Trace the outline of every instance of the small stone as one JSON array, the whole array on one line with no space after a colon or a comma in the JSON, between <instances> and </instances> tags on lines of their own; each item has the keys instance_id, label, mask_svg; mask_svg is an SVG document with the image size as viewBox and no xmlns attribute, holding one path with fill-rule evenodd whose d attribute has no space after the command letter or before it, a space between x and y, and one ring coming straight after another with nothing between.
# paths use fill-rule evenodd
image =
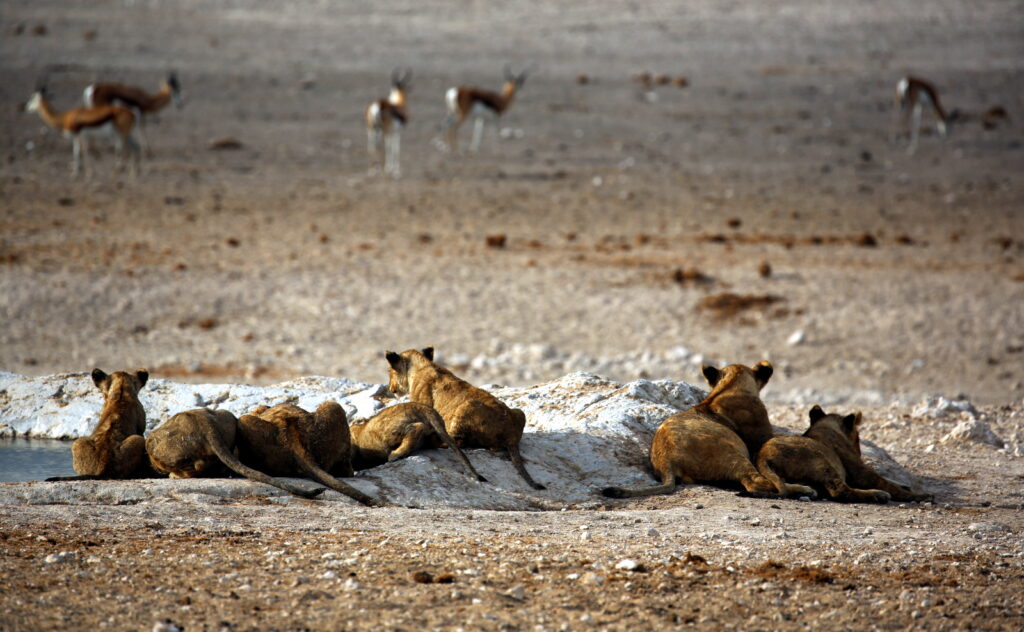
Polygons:
<instances>
[{"instance_id":1,"label":"small stone","mask_svg":"<svg viewBox=\"0 0 1024 632\"><path fill-rule=\"evenodd\" d=\"M648 530L647 528L646 534L648 537L657 538L661 536L661 534L658 530L653 528L649 528Z\"/></svg>"},{"instance_id":2,"label":"small stone","mask_svg":"<svg viewBox=\"0 0 1024 632\"><path fill-rule=\"evenodd\" d=\"M361 584L354 578L348 578L343 585L344 590L349 591L353 591L357 590L361 588Z\"/></svg>"},{"instance_id":3,"label":"small stone","mask_svg":"<svg viewBox=\"0 0 1024 632\"><path fill-rule=\"evenodd\" d=\"M594 572L588 572L583 574L580 580L581 583L586 585L593 586L599 586L603 584L605 580L604 577Z\"/></svg>"},{"instance_id":4,"label":"small stone","mask_svg":"<svg viewBox=\"0 0 1024 632\"><path fill-rule=\"evenodd\" d=\"M803 343L805 339L805 334L803 330L795 330L787 339L787 344L791 346L795 346L799 345Z\"/></svg>"},{"instance_id":5,"label":"small stone","mask_svg":"<svg viewBox=\"0 0 1024 632\"><path fill-rule=\"evenodd\" d=\"M615 568L620 570L635 571L640 568L640 564L635 560L628 558L620 560L617 564L616 562Z\"/></svg>"},{"instance_id":6,"label":"small stone","mask_svg":"<svg viewBox=\"0 0 1024 632\"><path fill-rule=\"evenodd\" d=\"M219 578L218 582L222 584L231 582L239 577L239 573L233 572L234 573L229 573Z\"/></svg>"},{"instance_id":7,"label":"small stone","mask_svg":"<svg viewBox=\"0 0 1024 632\"><path fill-rule=\"evenodd\" d=\"M63 551L58 553L48 555L44 558L44 562L47 564L61 563L75 559L75 553L68 551Z\"/></svg>"},{"instance_id":8,"label":"small stone","mask_svg":"<svg viewBox=\"0 0 1024 632\"><path fill-rule=\"evenodd\" d=\"M321 575L321 578L326 579L333 579L337 578L337 574L332 570L328 570Z\"/></svg>"},{"instance_id":9,"label":"small stone","mask_svg":"<svg viewBox=\"0 0 1024 632\"><path fill-rule=\"evenodd\" d=\"M525 587L522 585L518 585L511 588L506 595L509 597L518 601L522 601L525 600L526 594Z\"/></svg>"}]
</instances>

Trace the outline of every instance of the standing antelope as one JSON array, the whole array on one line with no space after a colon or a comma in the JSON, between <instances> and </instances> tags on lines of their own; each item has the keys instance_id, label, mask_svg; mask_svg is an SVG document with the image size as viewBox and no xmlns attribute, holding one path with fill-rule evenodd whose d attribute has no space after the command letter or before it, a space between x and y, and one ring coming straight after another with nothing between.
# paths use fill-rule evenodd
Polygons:
<instances>
[{"instance_id":1,"label":"standing antelope","mask_svg":"<svg viewBox=\"0 0 1024 632\"><path fill-rule=\"evenodd\" d=\"M87 163L88 138L103 136L113 136L120 156L123 161L125 151L130 150L133 155L131 170L133 175L137 174L140 161L140 148L132 133L136 118L130 109L116 105L106 105L89 108L74 108L62 113L54 111L48 99L45 86L40 86L33 94L24 107L24 111L37 112L46 124L59 131L73 142L73 153L72 174L77 177L82 169L83 163ZM85 164L86 176L91 175L91 169Z\"/></svg>"},{"instance_id":2,"label":"standing antelope","mask_svg":"<svg viewBox=\"0 0 1024 632\"><path fill-rule=\"evenodd\" d=\"M909 134L910 140L907 150L912 155L916 149L923 108L926 102L932 106L936 119L936 129L940 136L945 137L956 113L947 114L940 102L936 88L933 84L925 80L911 76L906 76L897 83L894 103L891 138L894 144L901 134Z\"/></svg>"},{"instance_id":3,"label":"standing antelope","mask_svg":"<svg viewBox=\"0 0 1024 632\"><path fill-rule=\"evenodd\" d=\"M145 120L147 115L156 114L173 100L177 108L183 107L180 84L175 72L170 72L165 80L161 82L159 91L152 95L135 86L116 83L94 83L86 87L83 93L83 101L88 108L104 105L119 105L131 109L138 120L141 140L147 155L152 155L145 132Z\"/></svg>"},{"instance_id":4,"label":"standing antelope","mask_svg":"<svg viewBox=\"0 0 1024 632\"><path fill-rule=\"evenodd\" d=\"M508 110L516 93L523 85L527 77L528 70L515 75L507 64L504 69L505 83L500 94L469 86L453 87L448 90L445 96L448 113L442 125L443 130L447 133L447 148L454 151L456 147L456 135L459 128L468 116L475 116L475 124L470 149L474 153L478 151L486 118L497 119Z\"/></svg>"},{"instance_id":5,"label":"standing antelope","mask_svg":"<svg viewBox=\"0 0 1024 632\"><path fill-rule=\"evenodd\" d=\"M411 77L411 70L401 71L394 69L391 76L391 89L388 98L374 101L367 107L365 114L368 138L368 159L371 170L380 160L380 143L384 140L383 168L385 172L397 178L400 174L400 132L408 120L408 114L406 106L406 95Z\"/></svg>"}]
</instances>

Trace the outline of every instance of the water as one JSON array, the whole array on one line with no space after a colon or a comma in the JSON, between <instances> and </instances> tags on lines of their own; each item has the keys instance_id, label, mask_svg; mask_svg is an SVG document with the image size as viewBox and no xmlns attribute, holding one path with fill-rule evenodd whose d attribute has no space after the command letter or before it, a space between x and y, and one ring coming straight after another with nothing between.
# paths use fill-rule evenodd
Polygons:
<instances>
[{"instance_id":1,"label":"water","mask_svg":"<svg viewBox=\"0 0 1024 632\"><path fill-rule=\"evenodd\" d=\"M71 442L45 439L0 439L0 481L33 481L55 476L75 476L72 463Z\"/></svg>"}]
</instances>

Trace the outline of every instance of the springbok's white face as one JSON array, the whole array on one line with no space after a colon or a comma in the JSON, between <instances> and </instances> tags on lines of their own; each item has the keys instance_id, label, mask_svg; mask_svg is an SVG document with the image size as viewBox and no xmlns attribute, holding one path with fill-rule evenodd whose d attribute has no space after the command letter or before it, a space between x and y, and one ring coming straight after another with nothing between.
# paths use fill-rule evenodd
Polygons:
<instances>
[{"instance_id":1,"label":"springbok's white face","mask_svg":"<svg viewBox=\"0 0 1024 632\"><path fill-rule=\"evenodd\" d=\"M39 110L40 104L42 98L42 94L40 91L36 91L31 97L28 102L25 103L24 107L24 111L29 112L34 112Z\"/></svg>"}]
</instances>

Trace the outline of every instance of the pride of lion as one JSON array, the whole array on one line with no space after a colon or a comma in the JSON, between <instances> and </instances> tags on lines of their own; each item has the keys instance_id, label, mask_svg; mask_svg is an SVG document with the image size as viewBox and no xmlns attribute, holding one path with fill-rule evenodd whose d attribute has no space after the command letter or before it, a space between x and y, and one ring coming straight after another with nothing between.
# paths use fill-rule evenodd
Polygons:
<instances>
[{"instance_id":1,"label":"pride of lion","mask_svg":"<svg viewBox=\"0 0 1024 632\"><path fill-rule=\"evenodd\" d=\"M473 479L486 483L462 449L475 448L505 451L518 475L533 489L545 490L528 472L519 448L528 419L521 409L512 408L487 391L471 385L434 360L433 347L386 353L391 397L409 399L387 407L368 420L350 422L339 403L327 400L312 413L290 403L258 407L238 418L229 411L205 408L178 412L145 436L146 418L139 394L149 379L147 370L109 374L94 368L91 378L105 398L99 422L91 435L76 440L72 447L75 476L46 480L120 479L167 475L173 478L213 477L232 473L312 499L329 487L367 506L390 506L386 500L371 497L342 479L426 449L449 448ZM673 493L680 484L703 483L741 487L747 495L776 498L825 496L839 502L885 503L891 500L917 502L933 498L883 478L862 460L859 435L862 413L829 414L816 405L809 412L810 426L802 436L775 435L760 393L773 375L773 366L765 360L753 365L703 366L702 371L712 391L694 407L667 417L654 433L648 461L659 484L637 489L605 487L599 493L615 499ZM293 478L308 478L317 485L296 484Z\"/></svg>"}]
</instances>

